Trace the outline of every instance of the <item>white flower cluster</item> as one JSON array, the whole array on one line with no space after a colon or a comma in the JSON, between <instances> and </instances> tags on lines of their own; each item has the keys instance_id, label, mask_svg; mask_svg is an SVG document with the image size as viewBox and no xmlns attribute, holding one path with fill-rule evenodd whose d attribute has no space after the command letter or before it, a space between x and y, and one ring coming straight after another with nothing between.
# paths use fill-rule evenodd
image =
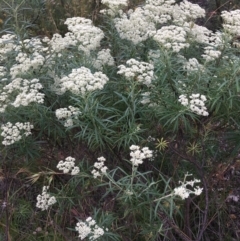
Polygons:
<instances>
[{"instance_id":1,"label":"white flower cluster","mask_svg":"<svg viewBox=\"0 0 240 241\"><path fill-rule=\"evenodd\" d=\"M34 37L36 38L26 39L21 42L20 43L25 47L23 48L28 50L28 52L32 52L32 53L36 52L41 53L39 52L44 52L48 49L47 48L45 49L40 38ZM45 38L47 38L46 36Z\"/></svg>"},{"instance_id":2,"label":"white flower cluster","mask_svg":"<svg viewBox=\"0 0 240 241\"><path fill-rule=\"evenodd\" d=\"M181 49L189 47L189 43L186 42L187 32L183 29L185 28L174 25L170 25L168 26L164 26L156 32L156 33L153 37L154 40L159 44L165 48L168 49L172 50L174 52L179 52Z\"/></svg>"},{"instance_id":3,"label":"white flower cluster","mask_svg":"<svg viewBox=\"0 0 240 241\"><path fill-rule=\"evenodd\" d=\"M152 158L153 156L153 152L151 149L150 151L148 147L146 147L140 148L139 146L135 145L131 145L130 148L131 152L130 153L131 159L129 160L133 163L131 164L136 167L143 163L143 159Z\"/></svg>"},{"instance_id":4,"label":"white flower cluster","mask_svg":"<svg viewBox=\"0 0 240 241\"><path fill-rule=\"evenodd\" d=\"M65 49L66 49L71 46L76 46L78 42L75 37L73 33L70 32L66 33L64 37L62 37L59 33L54 34L51 40L46 38L43 40L47 42L52 52L57 53L59 53Z\"/></svg>"},{"instance_id":5,"label":"white flower cluster","mask_svg":"<svg viewBox=\"0 0 240 241\"><path fill-rule=\"evenodd\" d=\"M29 71L33 72L34 71L39 69L44 63L45 59L42 55L37 52L35 52L29 56L25 53L20 52L17 56L15 60L19 63L14 65L13 65L10 70L10 76L11 74L12 78L16 78L18 76L28 72Z\"/></svg>"},{"instance_id":6,"label":"white flower cluster","mask_svg":"<svg viewBox=\"0 0 240 241\"><path fill-rule=\"evenodd\" d=\"M172 11L174 22L179 25L184 23L188 21L196 20L198 18L205 17L205 10L201 8L198 4L194 4L186 0L184 0L179 4L175 4Z\"/></svg>"},{"instance_id":7,"label":"white flower cluster","mask_svg":"<svg viewBox=\"0 0 240 241\"><path fill-rule=\"evenodd\" d=\"M204 54L202 55L203 59L205 59L207 62L212 61L220 57L221 55L221 51L217 50L216 50L214 46L206 46L204 49Z\"/></svg>"},{"instance_id":8,"label":"white flower cluster","mask_svg":"<svg viewBox=\"0 0 240 241\"><path fill-rule=\"evenodd\" d=\"M55 111L56 117L60 120L64 119L64 126L67 127L73 126L73 120L78 118L78 117L81 113L79 109L79 108L71 106L68 106L68 108L60 108Z\"/></svg>"},{"instance_id":9,"label":"white flower cluster","mask_svg":"<svg viewBox=\"0 0 240 241\"><path fill-rule=\"evenodd\" d=\"M164 24L168 22L168 21L172 19L172 11L173 5L175 2L175 0L147 0L146 3L142 8L144 11L144 15L147 16L148 21L157 24Z\"/></svg>"},{"instance_id":10,"label":"white flower cluster","mask_svg":"<svg viewBox=\"0 0 240 241\"><path fill-rule=\"evenodd\" d=\"M137 81L148 86L150 86L152 81L154 78L154 67L152 64L145 62L140 62L134 59L130 59L126 62L127 68L125 65L121 65L117 67L120 69L117 73L125 76L128 80L136 78Z\"/></svg>"},{"instance_id":11,"label":"white flower cluster","mask_svg":"<svg viewBox=\"0 0 240 241\"><path fill-rule=\"evenodd\" d=\"M210 36L214 35L212 31L203 26L198 25L193 22L185 22L182 26L189 35L189 39L198 43L209 44L210 40Z\"/></svg>"},{"instance_id":12,"label":"white flower cluster","mask_svg":"<svg viewBox=\"0 0 240 241\"><path fill-rule=\"evenodd\" d=\"M195 183L199 183L201 181L197 179L195 179L191 181L186 181L186 177L189 176L190 176L190 174L186 174L183 182L180 181L181 186L177 187L173 190L173 195L180 196L183 200L189 197L191 193L192 194L199 195L202 193L203 188L201 188L198 186L194 187L194 189L192 190L187 188L187 186L189 186L193 187Z\"/></svg>"},{"instance_id":13,"label":"white flower cluster","mask_svg":"<svg viewBox=\"0 0 240 241\"><path fill-rule=\"evenodd\" d=\"M66 93L64 92L69 91L76 95L80 94L84 95L86 92L90 92L95 90L102 89L107 82L109 80L107 76L101 72L96 72L92 75L91 70L85 67L81 67L77 69L73 69L71 73L67 76L64 76L64 77L60 79L60 84L59 82L60 88L62 93Z\"/></svg>"},{"instance_id":14,"label":"white flower cluster","mask_svg":"<svg viewBox=\"0 0 240 241\"><path fill-rule=\"evenodd\" d=\"M36 207L42 210L42 211L46 210L51 206L56 203L56 198L53 196L49 196L51 195L47 193L47 191L49 188L49 186L43 186L42 192L41 196L40 193L37 197L37 202Z\"/></svg>"},{"instance_id":15,"label":"white flower cluster","mask_svg":"<svg viewBox=\"0 0 240 241\"><path fill-rule=\"evenodd\" d=\"M189 101L186 95L180 95L178 101L184 106L188 106L189 105Z\"/></svg>"},{"instance_id":16,"label":"white flower cluster","mask_svg":"<svg viewBox=\"0 0 240 241\"><path fill-rule=\"evenodd\" d=\"M223 28L228 32L233 35L240 35L240 9L235 9L237 10L229 11L231 12L223 11L221 12L221 16L223 20L224 24L223 23Z\"/></svg>"},{"instance_id":17,"label":"white flower cluster","mask_svg":"<svg viewBox=\"0 0 240 241\"><path fill-rule=\"evenodd\" d=\"M150 37L152 37L156 30L156 24L164 24L168 22L168 21L172 19L172 11L175 1L176 0L147 0L145 5L138 7L134 10L130 10L126 13L122 12L120 18L115 18L114 20L115 26L121 38L126 39L131 41L135 44L139 44L141 42L146 40Z\"/></svg>"},{"instance_id":18,"label":"white flower cluster","mask_svg":"<svg viewBox=\"0 0 240 241\"><path fill-rule=\"evenodd\" d=\"M15 100L10 104L16 107L23 106L27 106L31 103L38 103L42 104L44 101L44 94L39 92L39 90L43 88L42 84L40 82L39 84L39 79L34 79L30 80L19 78L17 78L3 88L4 92L1 93L2 97L5 97L0 99L0 102L10 103L10 99L15 98ZM3 108L0 112L4 111L7 105L5 103L5 108Z\"/></svg>"},{"instance_id":19,"label":"white flower cluster","mask_svg":"<svg viewBox=\"0 0 240 241\"><path fill-rule=\"evenodd\" d=\"M188 34L188 38L190 42L193 41L197 42L198 43L205 44L217 48L215 47L219 47L222 48L224 44L223 43L223 33L218 31L214 33L214 32L210 30L203 26L200 26L195 23L191 21L192 22L184 22L184 24L182 26L184 29Z\"/></svg>"},{"instance_id":20,"label":"white flower cluster","mask_svg":"<svg viewBox=\"0 0 240 241\"><path fill-rule=\"evenodd\" d=\"M104 229L100 227L97 225L95 220L90 217L88 217L85 222L81 221L80 221L77 223L75 228L78 233L81 240L85 239L87 236L89 239L90 240L96 240L100 237L104 235Z\"/></svg>"},{"instance_id":21,"label":"white flower cluster","mask_svg":"<svg viewBox=\"0 0 240 241\"><path fill-rule=\"evenodd\" d=\"M145 13L144 9L140 8L138 8L134 11L130 9L127 13L122 13L121 17L119 18L115 18L114 21L115 26L119 34L119 35L122 39L126 39L134 43L134 44L138 44L143 41L144 41L153 35L156 30L155 25L153 22L151 22L149 18Z\"/></svg>"},{"instance_id":22,"label":"white flower cluster","mask_svg":"<svg viewBox=\"0 0 240 241\"><path fill-rule=\"evenodd\" d=\"M76 175L78 174L80 170L79 167L75 166L75 158L74 158L70 156L66 158L65 157L65 161L61 160L59 162L57 166L58 169L63 171L64 174L66 174L70 172L71 172L71 175Z\"/></svg>"},{"instance_id":23,"label":"white flower cluster","mask_svg":"<svg viewBox=\"0 0 240 241\"><path fill-rule=\"evenodd\" d=\"M54 34L51 40L50 39L45 37L42 41L48 44L50 50L54 53L60 54L61 52L62 51L74 46L78 48L78 50L82 50L85 54L89 55L90 51L95 50L100 46L100 41L104 38L104 34L102 30L100 28L93 26L92 21L89 19L84 18L80 17L73 17L71 18L67 18L65 22L70 32L67 32L63 38L59 33ZM48 56L51 58L51 54Z\"/></svg>"},{"instance_id":24,"label":"white flower cluster","mask_svg":"<svg viewBox=\"0 0 240 241\"><path fill-rule=\"evenodd\" d=\"M121 38L131 40L135 45L153 36L157 29L158 24L165 24L172 19L174 23L180 27L186 24L187 22L196 20L198 18L205 16L205 10L200 7L199 5L190 3L186 0L177 5L175 0L147 0L145 5L138 7L134 10L130 10L126 13L121 12L120 17L114 19L115 26ZM188 44L185 43L185 35L187 34L182 32L185 30L181 30L171 27L167 32L165 27L160 30L165 31L158 39L160 40L162 37L166 36L167 41L163 40L164 44L171 40L172 46L175 41L176 43L174 46L174 52L178 52L180 48L188 47ZM177 41L178 37L172 39L177 33L182 38L182 33L184 36L183 40ZM168 44L168 49L171 48ZM160 31L158 33L160 36ZM181 45L184 44L184 47Z\"/></svg>"},{"instance_id":25,"label":"white flower cluster","mask_svg":"<svg viewBox=\"0 0 240 241\"><path fill-rule=\"evenodd\" d=\"M209 114L207 111L207 107L206 109L205 104L206 100L207 100L205 95L195 94L190 95L190 102L186 95L182 94L184 95L180 95L178 100L182 105L186 106L193 112L199 115L206 116L210 115Z\"/></svg>"},{"instance_id":26,"label":"white flower cluster","mask_svg":"<svg viewBox=\"0 0 240 241\"><path fill-rule=\"evenodd\" d=\"M111 54L110 51L110 49L104 49L100 51L99 51L97 55L97 59L94 61L93 65L96 69L101 70L102 70L104 65L113 66L114 64L114 59Z\"/></svg>"},{"instance_id":27,"label":"white flower cluster","mask_svg":"<svg viewBox=\"0 0 240 241\"><path fill-rule=\"evenodd\" d=\"M0 42L0 61L2 61L8 58L8 53L13 52L11 51L16 51L20 48L16 43L16 39L17 41L16 35L10 34L6 34L2 36L1 35Z\"/></svg>"},{"instance_id":28,"label":"white flower cluster","mask_svg":"<svg viewBox=\"0 0 240 241\"><path fill-rule=\"evenodd\" d=\"M126 7L128 4L127 0L102 0L101 3L106 5L110 9L104 9L100 11L101 13L110 15L110 16L114 17L122 7Z\"/></svg>"},{"instance_id":29,"label":"white flower cluster","mask_svg":"<svg viewBox=\"0 0 240 241\"><path fill-rule=\"evenodd\" d=\"M92 173L94 178L100 177L102 174L106 174L107 169L108 169L104 164L104 162L107 160L103 157L100 157L96 159L98 160L98 161L94 163L94 168L96 169L93 169L91 173Z\"/></svg>"},{"instance_id":30,"label":"white flower cluster","mask_svg":"<svg viewBox=\"0 0 240 241\"><path fill-rule=\"evenodd\" d=\"M183 67L187 72L188 74L192 72L201 71L205 70L204 69L204 66L200 64L196 58L192 58L190 59L186 62L185 62Z\"/></svg>"},{"instance_id":31,"label":"white flower cluster","mask_svg":"<svg viewBox=\"0 0 240 241\"><path fill-rule=\"evenodd\" d=\"M174 0L146 0L146 4L148 4L156 7L162 5L166 4L167 5L172 6L170 5L175 4L176 1Z\"/></svg>"},{"instance_id":32,"label":"white flower cluster","mask_svg":"<svg viewBox=\"0 0 240 241\"><path fill-rule=\"evenodd\" d=\"M68 27L69 30L73 33L75 38L78 42L78 49L84 51L87 55L91 50L95 50L98 47L100 46L100 41L104 38L104 34L102 30L100 28L93 26L92 21L89 19L84 18L80 17L71 17L73 18L68 18L65 22L65 23Z\"/></svg>"},{"instance_id":33,"label":"white flower cluster","mask_svg":"<svg viewBox=\"0 0 240 241\"><path fill-rule=\"evenodd\" d=\"M2 142L2 144L6 146L9 145L13 144L18 141L22 139L23 136L27 136L31 134L31 129L33 129L33 125L32 125L28 122L22 123L18 122L14 124L10 123L12 122L8 122L5 124L1 125L1 131L2 129L1 136L5 138L4 139Z\"/></svg>"}]
</instances>

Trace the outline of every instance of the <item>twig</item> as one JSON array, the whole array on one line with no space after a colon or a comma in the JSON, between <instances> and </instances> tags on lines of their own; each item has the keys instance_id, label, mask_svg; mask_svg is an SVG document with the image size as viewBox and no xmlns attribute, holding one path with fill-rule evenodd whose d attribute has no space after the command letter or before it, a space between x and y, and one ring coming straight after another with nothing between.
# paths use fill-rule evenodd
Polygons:
<instances>
[{"instance_id":1,"label":"twig","mask_svg":"<svg viewBox=\"0 0 240 241\"><path fill-rule=\"evenodd\" d=\"M164 228L167 229L172 228L183 241L194 241L189 237L185 234L185 233L181 231L179 227L175 224L175 222L164 213L165 212L160 210L158 213L158 214L162 221L163 225ZM177 240L173 237L171 237L171 239L172 241Z\"/></svg>"},{"instance_id":2,"label":"twig","mask_svg":"<svg viewBox=\"0 0 240 241\"><path fill-rule=\"evenodd\" d=\"M190 199L186 199L185 203L184 218L184 231L191 239L192 237L190 236L192 236L190 224L189 214L190 212L190 204L191 200Z\"/></svg>"}]
</instances>

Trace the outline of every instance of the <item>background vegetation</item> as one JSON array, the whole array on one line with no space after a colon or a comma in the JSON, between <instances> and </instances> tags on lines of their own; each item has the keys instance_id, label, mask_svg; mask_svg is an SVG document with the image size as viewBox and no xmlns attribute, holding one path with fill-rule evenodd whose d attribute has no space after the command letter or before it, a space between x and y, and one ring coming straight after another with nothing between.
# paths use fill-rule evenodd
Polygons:
<instances>
[{"instance_id":1,"label":"background vegetation","mask_svg":"<svg viewBox=\"0 0 240 241\"><path fill-rule=\"evenodd\" d=\"M239 106L239 61L233 62L223 58L210 64L205 73L187 76L175 55L163 50L155 66L158 83L152 91L151 98L158 106L151 108L141 103L146 86L127 81L124 77L117 74L117 66L136 56L147 61L148 57L146 49L159 49L154 41L147 41L142 45L135 46L128 41L120 39L111 20L98 13L104 7L99 0L64 0L60 1L42 0L0 0L1 13L0 17L1 35L13 33L21 40L37 36L41 39L45 36L52 37L54 33L65 34L68 30L64 23L67 18L78 16L89 18L104 31L105 37L102 42L102 46L111 46L115 62L115 66L105 66L103 72L111 79L103 90L81 97L66 93L60 97L51 91L50 86L52 79L48 78L46 66L38 72L33 72L25 77L39 78L44 87L42 91L45 95L44 105L34 104L30 106L17 108L9 107L1 116L1 123L32 121L34 126L32 135L11 146L1 146L0 187L0 240L9 241L32 240L78 240L77 234L74 228L78 220L84 220L89 216L95 217L99 225L109 228L102 240L224 240L239 240L240 220L238 201L240 197L239 186L240 161L239 156L240 131ZM191 89L205 94L209 100L208 105L209 117L199 116L185 109L176 101L178 84L177 80L184 80L191 85ZM197 1L191 1L206 9L206 18L198 20L200 24L215 31L222 28L221 11L239 9L239 3L235 0ZM191 173L202 181L203 194L199 196L192 196L185 200L170 198L165 198L183 179L186 173ZM60 74L63 69L69 75L70 70L80 65L95 70L93 65L94 53L88 58L71 49L55 60L54 70ZM129 147L133 144L147 146L154 151L154 162L144 162L134 174L129 162ZM78 107L84 114L72 128L65 128L62 122L57 120L55 114L56 109L71 105ZM36 208L36 198L44 185L50 185L50 192L56 196L58 202L49 210L43 212ZM76 176L64 175L56 169L57 162L73 155L80 170L80 174ZM94 163L99 156L104 156L109 170L108 179L94 179L91 174ZM239 48L234 47L230 39L223 53L230 58L239 58ZM6 61L1 61L1 65L9 69L14 64L16 53L11 53ZM141 5L143 1L129 1L128 9ZM198 54L195 48L186 53L191 57ZM74 53L72 62L65 61L69 53ZM130 186L135 195L129 195ZM1 81L1 91L5 84Z\"/></svg>"}]
</instances>

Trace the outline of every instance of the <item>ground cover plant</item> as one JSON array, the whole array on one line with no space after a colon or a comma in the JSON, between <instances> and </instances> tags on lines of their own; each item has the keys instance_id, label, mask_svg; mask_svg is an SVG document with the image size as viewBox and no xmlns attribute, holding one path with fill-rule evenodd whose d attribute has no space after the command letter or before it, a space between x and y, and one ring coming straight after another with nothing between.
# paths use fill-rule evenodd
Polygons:
<instances>
[{"instance_id":1,"label":"ground cover plant","mask_svg":"<svg viewBox=\"0 0 240 241\"><path fill-rule=\"evenodd\" d=\"M0 186L0 240L69 240L197 240L239 240L239 166L240 117L239 113L240 33L240 12L238 8L221 11L221 27L213 31L198 23L206 19L206 11L198 5L187 1L163 0L148 0L132 8L126 0L116 1L102 0L98 21L77 16L64 19L66 29L49 35L37 35L34 15L43 14L37 10L46 8L45 1L33 1L26 7L27 0L17 1L2 1L6 17L0 37L0 127L1 147Z\"/></svg>"}]
</instances>

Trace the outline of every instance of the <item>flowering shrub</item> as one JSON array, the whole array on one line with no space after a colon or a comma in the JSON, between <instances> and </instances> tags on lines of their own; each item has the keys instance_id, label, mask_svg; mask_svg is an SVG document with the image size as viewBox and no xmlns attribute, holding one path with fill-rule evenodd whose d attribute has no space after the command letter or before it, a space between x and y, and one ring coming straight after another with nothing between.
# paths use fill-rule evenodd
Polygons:
<instances>
[{"instance_id":1,"label":"flowering shrub","mask_svg":"<svg viewBox=\"0 0 240 241\"><path fill-rule=\"evenodd\" d=\"M68 237L92 240L181 240L210 240L219 224L213 219L218 213L220 221L225 215L213 208L225 206L221 203L215 205L219 198L212 198L218 190L217 185L226 180L226 174L233 175L236 169L234 160L239 153L239 76L240 66L238 38L239 22L239 10L222 12L223 26L217 32L198 25L205 16L205 10L187 1L163 0L149 0L133 9L128 9L127 1L105 1L100 23L95 27L92 20L81 17L70 17L65 20L66 34L53 33L52 37L29 37L27 28L20 28L21 21L15 27L16 31L3 31L0 40L0 109L3 165L0 174L4 177L4 170L8 168L13 172L12 180L24 178L20 183L23 190L20 203L21 208L38 208L33 216L19 211L20 219L12 214L7 217L7 234L15 231L9 229L10 218L33 225L41 225L46 221L44 229L51 239L58 240ZM16 209L11 208L16 194L14 185L14 191L4 191L7 213ZM208 180L219 162L232 159L217 175L216 183ZM43 194L36 195L35 187L40 182ZM57 195L57 200L47 192L50 186ZM17 10L12 6L13 16L17 24ZM9 184L10 176L0 178ZM187 180L190 172L194 175L193 180ZM28 217L34 217L37 222L33 224ZM74 231L73 224L77 220L87 220L78 221ZM222 203L229 199L222 196ZM230 234L232 240L238 235ZM36 239L29 234L29 240ZM26 174L28 182L24 186ZM214 236L213 240L223 239ZM27 192L32 193L26 199ZM15 167L19 169L15 174Z\"/></svg>"}]
</instances>

